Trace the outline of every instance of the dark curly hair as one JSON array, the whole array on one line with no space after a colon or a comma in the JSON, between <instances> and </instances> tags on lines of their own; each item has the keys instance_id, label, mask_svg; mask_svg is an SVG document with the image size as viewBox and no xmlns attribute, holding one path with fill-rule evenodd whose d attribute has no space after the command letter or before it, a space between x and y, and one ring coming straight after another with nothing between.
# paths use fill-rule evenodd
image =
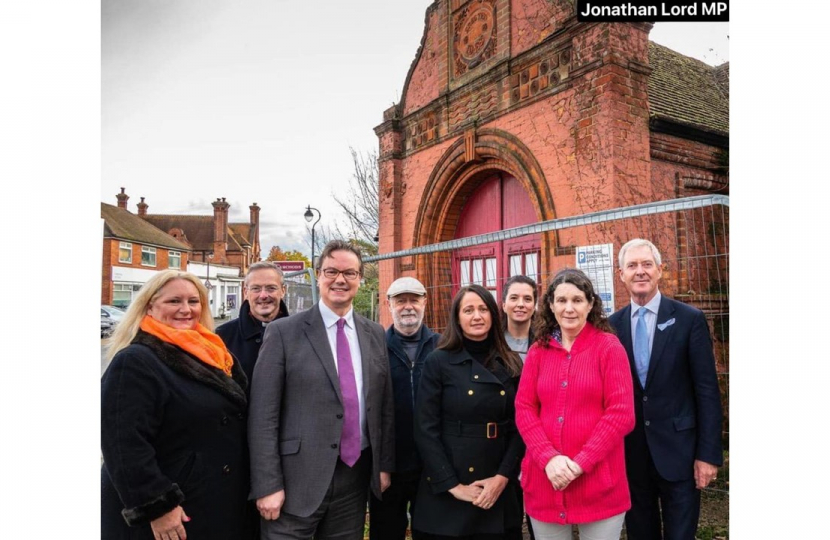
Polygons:
<instances>
[{"instance_id":1,"label":"dark curly hair","mask_svg":"<svg viewBox=\"0 0 830 540\"><path fill-rule=\"evenodd\" d=\"M560 327L550 306L553 301L554 290L561 284L566 283L573 285L583 292L587 301L594 302L586 320L600 331L616 334L605 315L600 297L595 292L592 283L585 273L580 270L571 268L565 268L556 273L549 283L539 303L538 315L535 319L533 328L536 341L540 346L548 348L551 334Z\"/></svg>"},{"instance_id":2,"label":"dark curly hair","mask_svg":"<svg viewBox=\"0 0 830 540\"><path fill-rule=\"evenodd\" d=\"M492 341L493 349L484 364L490 370L495 356L500 357L511 376L519 376L523 365L519 356L509 348L502 331L499 326L499 309L493 296L485 287L475 284L462 287L455 296L450 310L450 322L445 329L437 345L437 349L460 351L463 347L463 332L461 328L459 315L463 297L468 293L473 293L479 296L484 302L490 314L491 324L488 335Z\"/></svg>"}]
</instances>

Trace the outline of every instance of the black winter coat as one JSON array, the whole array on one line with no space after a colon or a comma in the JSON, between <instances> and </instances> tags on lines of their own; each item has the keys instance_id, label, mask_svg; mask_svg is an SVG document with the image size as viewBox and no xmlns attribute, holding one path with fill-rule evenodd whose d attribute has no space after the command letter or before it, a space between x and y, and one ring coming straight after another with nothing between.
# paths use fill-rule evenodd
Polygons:
<instances>
[{"instance_id":1,"label":"black winter coat","mask_svg":"<svg viewBox=\"0 0 830 540\"><path fill-rule=\"evenodd\" d=\"M506 530L520 528L523 514L518 476L525 448L516 427L514 402L519 378L510 376L500 362L492 373L464 350L456 352L436 350L427 358L420 384L415 417L415 439L424 463L424 469L417 497L418 502L413 517L413 529L436 535L461 536L480 534L503 534ZM492 508L485 510L454 498L448 491L460 483L465 485L500 473L510 481Z\"/></svg>"},{"instance_id":2,"label":"black winter coat","mask_svg":"<svg viewBox=\"0 0 830 540\"><path fill-rule=\"evenodd\" d=\"M254 368L257 360L265 329L261 322L250 315L250 304L246 299L241 305L238 317L217 327L215 332L223 341L228 349L240 363L246 375L249 382L252 380ZM286 304L281 299L278 314L275 320L289 316ZM250 384L246 392L250 395Z\"/></svg>"},{"instance_id":3,"label":"black winter coat","mask_svg":"<svg viewBox=\"0 0 830 540\"><path fill-rule=\"evenodd\" d=\"M192 520L184 524L188 539L234 540L242 538L249 527L245 520L249 478L248 456L246 450L246 378L238 363L234 363L231 378L218 369L209 366L174 346L140 330L132 344L116 354L102 379L101 409L103 466L102 471L102 539L153 539L150 522L180 505Z\"/></svg>"},{"instance_id":4,"label":"black winter coat","mask_svg":"<svg viewBox=\"0 0 830 540\"><path fill-rule=\"evenodd\" d=\"M426 357L434 350L440 336L424 325L420 328L420 338L414 363L410 363L399 334L394 331L394 326L390 326L386 332L386 339L394 397L395 421L395 433L396 473L415 472L422 470L422 463L414 439L414 412L419 383Z\"/></svg>"}]
</instances>

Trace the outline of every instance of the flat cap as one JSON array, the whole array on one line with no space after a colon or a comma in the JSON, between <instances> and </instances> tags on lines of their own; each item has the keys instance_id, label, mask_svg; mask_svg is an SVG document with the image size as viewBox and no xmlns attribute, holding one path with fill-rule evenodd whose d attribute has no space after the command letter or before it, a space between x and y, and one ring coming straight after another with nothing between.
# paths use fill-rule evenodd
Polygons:
<instances>
[{"instance_id":1,"label":"flat cap","mask_svg":"<svg viewBox=\"0 0 830 540\"><path fill-rule=\"evenodd\" d=\"M390 286L387 292L387 297L390 298L405 293L409 293L419 295L426 295L426 289L420 281L412 277L401 277L393 282Z\"/></svg>"}]
</instances>

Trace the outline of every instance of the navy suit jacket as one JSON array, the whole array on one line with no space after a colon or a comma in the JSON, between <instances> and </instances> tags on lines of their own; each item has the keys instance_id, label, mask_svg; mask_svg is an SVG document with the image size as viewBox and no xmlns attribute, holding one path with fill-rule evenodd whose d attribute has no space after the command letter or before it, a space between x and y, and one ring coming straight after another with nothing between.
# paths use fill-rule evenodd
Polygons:
<instances>
[{"instance_id":1,"label":"navy suit jacket","mask_svg":"<svg viewBox=\"0 0 830 540\"><path fill-rule=\"evenodd\" d=\"M636 372L631 335L631 304L615 312L609 319L628 354L633 376L636 424L634 431L625 438L626 462L629 474L644 474L647 468L646 449L650 453L658 473L665 479L671 481L687 480L693 477L695 459L716 465L722 465L722 408L711 339L708 326L703 312L691 306L671 299L663 295L660 302L646 383L643 389Z\"/></svg>"}]
</instances>

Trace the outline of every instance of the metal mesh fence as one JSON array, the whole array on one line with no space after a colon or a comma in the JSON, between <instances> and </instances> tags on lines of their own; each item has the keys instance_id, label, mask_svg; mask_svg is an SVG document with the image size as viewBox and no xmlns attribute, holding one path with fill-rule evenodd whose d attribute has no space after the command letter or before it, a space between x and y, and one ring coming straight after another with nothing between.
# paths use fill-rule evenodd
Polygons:
<instances>
[{"instance_id":1,"label":"metal mesh fence","mask_svg":"<svg viewBox=\"0 0 830 540\"><path fill-rule=\"evenodd\" d=\"M662 293L701 309L706 315L713 341L716 364L724 405L724 445L728 450L729 418L729 201L727 196L713 195L653 203L553 220L368 258L367 262L377 265L381 287L387 287L396 276L409 275L417 277L428 290L428 302L424 323L440 333L447 325L453 296L463 284L477 283L490 290L500 303L503 283L513 275L524 274L536 280L541 294L544 285L559 270L565 267L581 268L590 276L608 314L625 306L630 298L618 275L618 249L632 238L644 238L653 242L661 252L663 267L660 289ZM728 470L709 492L728 490ZM380 301L380 321L387 327L391 320L386 304Z\"/></svg>"},{"instance_id":2,"label":"metal mesh fence","mask_svg":"<svg viewBox=\"0 0 830 540\"><path fill-rule=\"evenodd\" d=\"M300 312L309 309L317 299L316 282L314 272L310 269L293 272L286 272L284 275L286 286L286 293L283 299L286 304L290 314Z\"/></svg>"},{"instance_id":3,"label":"metal mesh fence","mask_svg":"<svg viewBox=\"0 0 830 540\"><path fill-rule=\"evenodd\" d=\"M653 242L661 252L663 267L660 289L662 293L700 309L705 313L711 332L724 412L724 446L729 447L729 198L720 194L665 201L558 219L366 258L366 278L355 304L356 311L387 326L392 322L385 300L384 290L377 291L378 282L385 287L402 274L416 276L428 290L425 323L439 333L447 326L452 297L463 284L476 283L483 285L500 301L504 282L513 275L524 274L538 281L540 294L549 279L563 267L573 267L583 269L591 278L608 314L625 306L630 299L618 276L618 249L632 238L644 238ZM288 289L285 299L291 313L306 310L318 299L313 271L286 273ZM729 474L726 466L715 483L705 490L704 498L728 500Z\"/></svg>"}]
</instances>

